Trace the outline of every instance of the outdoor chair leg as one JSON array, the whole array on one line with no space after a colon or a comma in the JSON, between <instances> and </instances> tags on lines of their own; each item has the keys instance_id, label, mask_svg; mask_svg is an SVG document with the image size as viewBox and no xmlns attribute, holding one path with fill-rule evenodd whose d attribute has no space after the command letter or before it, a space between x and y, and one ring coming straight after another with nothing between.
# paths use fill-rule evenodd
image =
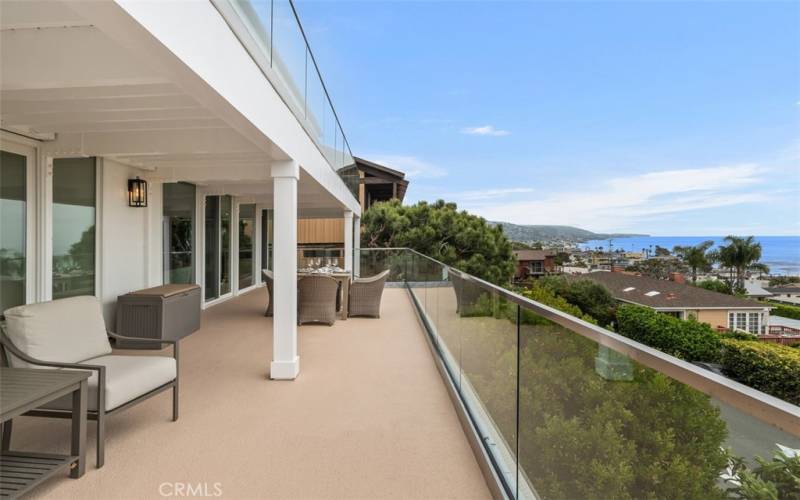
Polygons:
<instances>
[{"instance_id":1,"label":"outdoor chair leg","mask_svg":"<svg viewBox=\"0 0 800 500\"><path fill-rule=\"evenodd\" d=\"M179 405L178 388L177 379L173 388L173 415L172 420L177 422L179 415Z\"/></svg>"},{"instance_id":2,"label":"outdoor chair leg","mask_svg":"<svg viewBox=\"0 0 800 500\"><path fill-rule=\"evenodd\" d=\"M10 446L12 426L12 420L8 420L2 424L2 450L6 451L10 450Z\"/></svg>"},{"instance_id":3,"label":"outdoor chair leg","mask_svg":"<svg viewBox=\"0 0 800 500\"><path fill-rule=\"evenodd\" d=\"M97 418L97 428L96 459L96 468L101 468L104 464L104 450L105 428L105 411L100 410L102 411L98 411Z\"/></svg>"}]
</instances>

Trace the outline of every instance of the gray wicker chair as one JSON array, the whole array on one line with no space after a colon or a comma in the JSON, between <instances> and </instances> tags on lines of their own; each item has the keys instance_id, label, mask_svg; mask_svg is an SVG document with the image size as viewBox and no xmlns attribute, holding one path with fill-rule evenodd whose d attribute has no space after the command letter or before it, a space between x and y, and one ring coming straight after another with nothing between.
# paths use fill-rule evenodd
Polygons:
<instances>
[{"instance_id":1,"label":"gray wicker chair","mask_svg":"<svg viewBox=\"0 0 800 500\"><path fill-rule=\"evenodd\" d=\"M268 296L268 302L266 310L264 315L269 317L273 316L273 272L263 268L262 273L266 285Z\"/></svg>"},{"instance_id":2,"label":"gray wicker chair","mask_svg":"<svg viewBox=\"0 0 800 500\"><path fill-rule=\"evenodd\" d=\"M339 285L337 280L328 276L306 276L298 281L298 324L313 323L321 323L333 325L336 319L337 313L336 307Z\"/></svg>"},{"instance_id":3,"label":"gray wicker chair","mask_svg":"<svg viewBox=\"0 0 800 500\"><path fill-rule=\"evenodd\" d=\"M348 305L348 316L364 316L378 318L380 317L380 307L382 295L385 283L391 270L386 270L376 275L368 278L362 278L354 279L350 287Z\"/></svg>"}]
</instances>

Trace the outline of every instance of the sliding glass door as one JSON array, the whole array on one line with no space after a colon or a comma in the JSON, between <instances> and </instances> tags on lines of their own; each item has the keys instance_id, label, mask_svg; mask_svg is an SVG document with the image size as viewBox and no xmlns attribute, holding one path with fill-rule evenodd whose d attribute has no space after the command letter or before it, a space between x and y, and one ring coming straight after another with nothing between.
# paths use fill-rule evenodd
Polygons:
<instances>
[{"instance_id":1,"label":"sliding glass door","mask_svg":"<svg viewBox=\"0 0 800 500\"><path fill-rule=\"evenodd\" d=\"M53 163L52 251L53 255L52 268L52 298L56 299L81 295L95 295L95 262L96 190L96 165L95 158L70 158L68 159L55 159Z\"/></svg>"},{"instance_id":2,"label":"sliding glass door","mask_svg":"<svg viewBox=\"0 0 800 500\"><path fill-rule=\"evenodd\" d=\"M186 183L166 183L163 187L163 277L164 283L195 283L194 218L196 189L194 185Z\"/></svg>"},{"instance_id":3,"label":"sliding glass door","mask_svg":"<svg viewBox=\"0 0 800 500\"><path fill-rule=\"evenodd\" d=\"M231 196L224 195L220 197L220 252L221 256L220 275L220 296L231 293L231 235L232 213L232 201Z\"/></svg>"},{"instance_id":4,"label":"sliding glass door","mask_svg":"<svg viewBox=\"0 0 800 500\"><path fill-rule=\"evenodd\" d=\"M264 269L273 270L272 259L273 226L273 210L267 209L262 210L261 229L261 267Z\"/></svg>"},{"instance_id":5,"label":"sliding glass door","mask_svg":"<svg viewBox=\"0 0 800 500\"><path fill-rule=\"evenodd\" d=\"M0 151L0 314L8 308L26 303L27 271L27 176L28 165L27 156L6 151Z\"/></svg>"},{"instance_id":6,"label":"sliding glass door","mask_svg":"<svg viewBox=\"0 0 800 500\"><path fill-rule=\"evenodd\" d=\"M243 289L251 286L255 283L254 276L254 256L255 218L255 204L242 204L239 208L239 257L238 268L239 272L238 281L238 288Z\"/></svg>"},{"instance_id":7,"label":"sliding glass door","mask_svg":"<svg viewBox=\"0 0 800 500\"><path fill-rule=\"evenodd\" d=\"M231 227L231 196L207 196L205 206L205 269L204 273L205 299L209 301L231 293L231 253L230 249L231 241L230 235Z\"/></svg>"}]
</instances>

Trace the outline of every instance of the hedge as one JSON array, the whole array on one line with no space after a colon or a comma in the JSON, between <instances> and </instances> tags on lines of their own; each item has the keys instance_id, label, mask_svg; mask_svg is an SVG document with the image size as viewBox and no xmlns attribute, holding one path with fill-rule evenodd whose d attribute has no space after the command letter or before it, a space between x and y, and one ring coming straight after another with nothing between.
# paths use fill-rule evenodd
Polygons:
<instances>
[{"instance_id":1,"label":"hedge","mask_svg":"<svg viewBox=\"0 0 800 500\"><path fill-rule=\"evenodd\" d=\"M707 324L701 323L693 319L683 320L640 306L626 304L617 309L617 327L620 334L676 357L690 361L713 362L718 362L722 348L722 338Z\"/></svg>"},{"instance_id":2,"label":"hedge","mask_svg":"<svg viewBox=\"0 0 800 500\"><path fill-rule=\"evenodd\" d=\"M800 406L800 350L776 344L728 339L723 339L724 347L722 357L723 370L726 375L744 384L794 404Z\"/></svg>"},{"instance_id":3,"label":"hedge","mask_svg":"<svg viewBox=\"0 0 800 500\"><path fill-rule=\"evenodd\" d=\"M770 307L774 307L770 314L777 316L800 320L800 307L796 306L769 301L768 304Z\"/></svg>"}]
</instances>

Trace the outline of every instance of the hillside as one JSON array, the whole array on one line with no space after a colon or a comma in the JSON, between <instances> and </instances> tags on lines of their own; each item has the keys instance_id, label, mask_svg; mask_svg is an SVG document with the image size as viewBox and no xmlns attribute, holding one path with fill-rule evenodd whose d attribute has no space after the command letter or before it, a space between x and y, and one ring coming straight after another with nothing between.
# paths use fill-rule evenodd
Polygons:
<instances>
[{"instance_id":1,"label":"hillside","mask_svg":"<svg viewBox=\"0 0 800 500\"><path fill-rule=\"evenodd\" d=\"M526 242L550 242L554 241L569 242L584 242L589 240L615 238L641 236L649 236L641 234L609 233L597 233L579 228L570 226L552 225L520 225L503 222L491 222L490 220L489 224L496 225L502 225L505 233L508 238L513 241Z\"/></svg>"}]
</instances>

